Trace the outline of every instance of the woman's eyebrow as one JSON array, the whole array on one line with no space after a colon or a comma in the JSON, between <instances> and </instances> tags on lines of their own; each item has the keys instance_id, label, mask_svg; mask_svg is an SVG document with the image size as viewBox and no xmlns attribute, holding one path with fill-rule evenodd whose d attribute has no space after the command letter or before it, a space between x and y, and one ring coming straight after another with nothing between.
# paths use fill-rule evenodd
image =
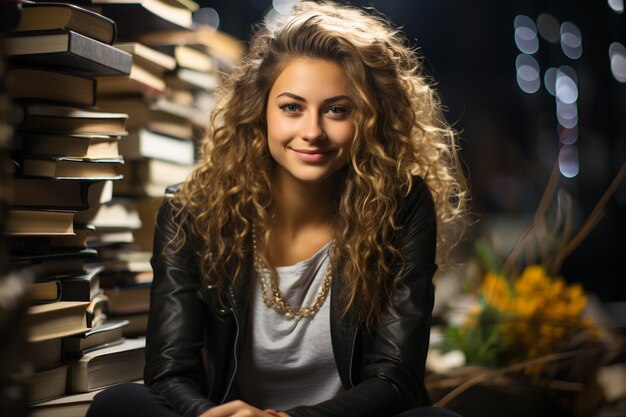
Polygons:
<instances>
[{"instance_id":1,"label":"woman's eyebrow","mask_svg":"<svg viewBox=\"0 0 626 417\"><path fill-rule=\"evenodd\" d=\"M308 101L304 98L295 94L288 92L284 92L280 94L275 97L278 98L284 96L289 97L295 100L296 100L304 102ZM323 103L333 102L346 99L349 100L351 99L346 95L339 95L337 96L331 97L324 100Z\"/></svg>"}]
</instances>

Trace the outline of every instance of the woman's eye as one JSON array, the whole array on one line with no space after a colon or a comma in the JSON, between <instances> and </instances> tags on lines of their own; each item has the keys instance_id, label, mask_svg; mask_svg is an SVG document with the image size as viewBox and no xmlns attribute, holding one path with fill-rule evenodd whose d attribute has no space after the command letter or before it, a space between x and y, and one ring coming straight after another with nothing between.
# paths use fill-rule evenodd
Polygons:
<instances>
[{"instance_id":1,"label":"woman's eye","mask_svg":"<svg viewBox=\"0 0 626 417\"><path fill-rule=\"evenodd\" d=\"M280 109L288 113L294 113L298 111L299 110L299 106L293 103L287 103L279 106Z\"/></svg>"},{"instance_id":2,"label":"woman's eye","mask_svg":"<svg viewBox=\"0 0 626 417\"><path fill-rule=\"evenodd\" d=\"M333 106L328 109L329 114L336 115L338 116L343 115L348 112L348 109L346 107L340 106Z\"/></svg>"}]
</instances>

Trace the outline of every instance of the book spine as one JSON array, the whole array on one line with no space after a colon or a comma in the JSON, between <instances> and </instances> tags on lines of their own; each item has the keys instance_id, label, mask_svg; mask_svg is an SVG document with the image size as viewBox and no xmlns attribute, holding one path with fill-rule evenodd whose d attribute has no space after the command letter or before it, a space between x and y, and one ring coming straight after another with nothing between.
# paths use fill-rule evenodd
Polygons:
<instances>
[{"instance_id":1,"label":"book spine","mask_svg":"<svg viewBox=\"0 0 626 417\"><path fill-rule=\"evenodd\" d=\"M94 62L98 62L102 65L115 70L123 74L130 74L132 63L132 56L129 54L114 47L74 32L70 31L68 50L77 55L82 56ZM95 85L94 87L94 98L95 96Z\"/></svg>"},{"instance_id":2,"label":"book spine","mask_svg":"<svg viewBox=\"0 0 626 417\"><path fill-rule=\"evenodd\" d=\"M81 359L79 359L70 363L70 380L68 384L69 392L73 393L88 392L89 390L89 385L88 362Z\"/></svg>"},{"instance_id":3,"label":"book spine","mask_svg":"<svg viewBox=\"0 0 626 417\"><path fill-rule=\"evenodd\" d=\"M60 281L61 286L61 290L60 301L90 301L91 297L91 283L89 279L82 278L78 279L74 278L67 278Z\"/></svg>"}]
</instances>

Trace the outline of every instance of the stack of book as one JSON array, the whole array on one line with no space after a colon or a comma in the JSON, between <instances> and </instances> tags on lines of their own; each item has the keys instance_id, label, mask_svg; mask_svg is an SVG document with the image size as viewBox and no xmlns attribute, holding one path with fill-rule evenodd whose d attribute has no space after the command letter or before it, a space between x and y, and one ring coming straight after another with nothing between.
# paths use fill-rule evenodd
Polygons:
<instances>
[{"instance_id":1,"label":"stack of book","mask_svg":"<svg viewBox=\"0 0 626 417\"><path fill-rule=\"evenodd\" d=\"M110 110L122 108L129 113L131 125L134 118L142 128L146 143L162 144L164 153L159 155L133 160L122 167L125 178L116 189L116 193L134 198L144 226L134 232L136 242L142 250L151 251L154 220L159 206L157 199L162 197L166 186L184 181L193 167L188 161L192 158L190 142L194 142L194 155L199 156L199 144L204 135L215 102L214 91L220 83L223 75L228 73L241 58L244 48L241 42L221 32L207 26L197 25L194 31L176 30L147 32L138 36L137 40L148 47L168 55L175 62L175 67L165 73L166 92L152 100L148 109L126 101L111 102L105 109ZM176 150L181 148L181 142L173 142L173 138L186 140L187 150L177 154ZM169 119L176 127L167 125Z\"/></svg>"},{"instance_id":2,"label":"stack of book","mask_svg":"<svg viewBox=\"0 0 626 417\"><path fill-rule=\"evenodd\" d=\"M107 318L111 320L125 320L130 324L123 329L124 336L143 336L146 330L149 305L149 292L152 279L152 270L149 261L152 252L141 249L135 242L133 232L143 226L136 207L136 203L133 199L115 197L109 202L92 209L84 211L77 215L80 220L94 225L97 231L90 235L87 241L88 247L98 250L98 260L104 269L100 274L99 284L108 302ZM155 227L153 221L149 228Z\"/></svg>"},{"instance_id":3,"label":"stack of book","mask_svg":"<svg viewBox=\"0 0 626 417\"><path fill-rule=\"evenodd\" d=\"M208 124L208 116L212 110L215 103L214 91L220 84L224 75L229 73L241 58L244 50L241 42L213 28L206 26L198 26L194 32L178 31L173 31L161 33L151 33L140 37L141 41L154 48L168 54L176 59L176 69L167 74L166 81L169 91L168 99L171 103L169 105L188 115L202 136L202 129Z\"/></svg>"},{"instance_id":4,"label":"stack of book","mask_svg":"<svg viewBox=\"0 0 626 417\"><path fill-rule=\"evenodd\" d=\"M29 278L27 274L13 273L9 270L7 242L6 236L8 203L11 192L12 165L9 152L12 147L13 133L13 126L9 123L10 115L14 110L10 99L5 88L6 63L4 59L4 49L3 42L9 31L16 27L19 20L19 9L16 2L5 1L0 3L0 82L0 359L0 414L15 417L26 417L28 413L28 395L27 386L23 381L23 377L26 358L24 354L25 338L25 319L28 306L28 292Z\"/></svg>"},{"instance_id":5,"label":"stack of book","mask_svg":"<svg viewBox=\"0 0 626 417\"><path fill-rule=\"evenodd\" d=\"M27 351L33 373L30 377L31 416L83 416L95 392L107 385L141 378L152 269L149 263L155 219L166 186L186 179L197 159L197 140L201 137L213 105L213 91L220 82L219 73L226 72L241 55L243 44L211 28L192 26L192 13L198 6L190 0L75 0L66 4L57 0L23 4L24 17L5 44L10 65L7 83L11 96L20 103L22 115L12 153L15 169L8 235L11 266L34 274L36 284L28 286L29 304L23 315L28 326Z\"/></svg>"},{"instance_id":6,"label":"stack of book","mask_svg":"<svg viewBox=\"0 0 626 417\"><path fill-rule=\"evenodd\" d=\"M28 377L29 401L35 403L71 393L92 390L114 383L141 378L144 340L123 340L121 328L129 324L124 321L106 321L110 303L100 287L100 273L107 267L98 262L97 251L89 245L90 236L100 233L89 214L112 200L114 182L122 178L117 169L124 163L118 144L126 134L126 113L100 111L95 107L99 82L109 77L127 76L131 71L132 55L112 45L116 36L116 25L111 19L73 5L48 3L23 3L20 22L4 43L8 60L7 85L9 95L20 106L22 115L12 145L12 158L15 167L6 234L9 251L9 265L13 270L28 271L35 279L29 290L29 306L25 314L27 354L32 372Z\"/></svg>"},{"instance_id":7,"label":"stack of book","mask_svg":"<svg viewBox=\"0 0 626 417\"><path fill-rule=\"evenodd\" d=\"M120 171L125 177L116 190L116 194L129 196L134 198L147 197L162 197L166 186L174 182L179 182L184 180L193 167L195 160L195 149L192 123L186 111L170 106L164 105L167 101L168 88L165 82L165 73L176 68L176 62L174 58L156 50L135 42L116 44L116 46L132 53L134 61L130 77L113 79L117 88L106 87L99 91L98 104L99 108L106 111L123 111L129 115L128 124L129 134L120 145L120 150L127 163Z\"/></svg>"},{"instance_id":8,"label":"stack of book","mask_svg":"<svg viewBox=\"0 0 626 417\"><path fill-rule=\"evenodd\" d=\"M123 331L125 337L141 336L146 333L152 270L149 262L152 246L152 238L157 210L163 198L165 187L173 182L182 182L193 168L195 161L195 148L192 123L185 111L176 111L160 104L169 91L165 80L166 74L176 69L176 61L173 57L135 41L136 36L162 29L163 25L155 25L159 18L158 14L145 21L139 20L133 21L133 30L125 32L126 42L115 43L116 47L132 55L133 63L130 75L123 77L108 77L100 82L97 92L97 107L103 111L121 111L128 114L127 128L129 133L120 144L120 151L126 162L119 171L124 177L115 190L115 197L112 203L102 207L108 212L93 221L96 226L111 232L114 238L101 239L93 245L100 245L101 260L106 261L101 281L103 290L109 301L109 318L124 319L130 323ZM157 11L152 6L156 3L143 1L135 3L103 5L103 12L117 19L119 10L139 8L143 11ZM190 4L178 8L180 12L191 17ZM182 21L169 21L182 26ZM164 17L179 16L175 13Z\"/></svg>"}]
</instances>

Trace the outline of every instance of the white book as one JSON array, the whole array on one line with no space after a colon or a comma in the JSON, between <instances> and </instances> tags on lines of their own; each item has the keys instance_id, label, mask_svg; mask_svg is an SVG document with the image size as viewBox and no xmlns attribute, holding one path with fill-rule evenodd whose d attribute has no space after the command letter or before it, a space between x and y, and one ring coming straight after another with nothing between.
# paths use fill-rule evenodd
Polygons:
<instances>
[{"instance_id":1,"label":"white book","mask_svg":"<svg viewBox=\"0 0 626 417\"><path fill-rule=\"evenodd\" d=\"M119 150L125 159L137 159L150 158L182 164L193 164L195 159L195 154L194 145L192 141L177 138L160 134L144 129L140 129L131 133L126 137L122 138L119 144Z\"/></svg>"}]
</instances>

